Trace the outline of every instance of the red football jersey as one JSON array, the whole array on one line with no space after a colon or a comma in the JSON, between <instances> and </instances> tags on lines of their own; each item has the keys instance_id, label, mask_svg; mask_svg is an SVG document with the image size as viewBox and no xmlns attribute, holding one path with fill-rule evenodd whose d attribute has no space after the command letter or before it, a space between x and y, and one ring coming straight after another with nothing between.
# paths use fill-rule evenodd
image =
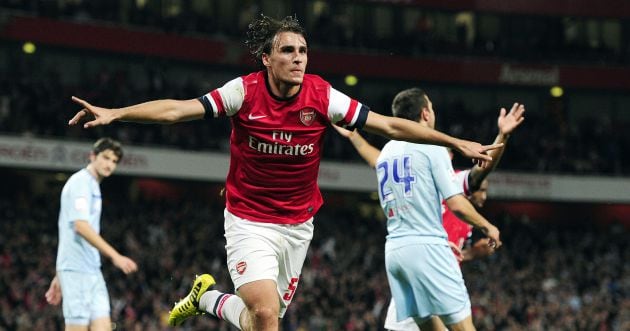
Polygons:
<instances>
[{"instance_id":1,"label":"red football jersey","mask_svg":"<svg viewBox=\"0 0 630 331\"><path fill-rule=\"evenodd\" d=\"M232 122L230 167L226 182L227 209L235 215L253 221L284 224L301 223L311 218L319 209L323 201L317 182L325 131L330 122L345 126L362 126L367 116L368 108L331 87L329 83L315 75L305 75L300 91L296 96L283 100L272 95L266 80L266 72L262 71L232 80L222 87L214 90L199 99L214 117L229 116Z\"/></svg>"},{"instance_id":2,"label":"red football jersey","mask_svg":"<svg viewBox=\"0 0 630 331\"><path fill-rule=\"evenodd\" d=\"M443 224L444 228L447 233L449 241L454 243L462 249L466 241L472 233L473 227L458 218L446 205L444 201L442 201L443 219ZM462 185L464 195L468 197L471 193L469 190L468 181L468 177L470 170L461 171L457 170L456 174L458 182Z\"/></svg>"}]
</instances>

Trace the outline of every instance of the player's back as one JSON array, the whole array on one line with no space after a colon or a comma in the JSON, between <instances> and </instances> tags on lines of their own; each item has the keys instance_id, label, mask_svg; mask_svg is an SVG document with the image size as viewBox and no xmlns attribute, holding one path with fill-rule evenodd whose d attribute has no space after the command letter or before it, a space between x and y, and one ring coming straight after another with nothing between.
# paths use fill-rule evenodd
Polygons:
<instances>
[{"instance_id":1,"label":"player's back","mask_svg":"<svg viewBox=\"0 0 630 331\"><path fill-rule=\"evenodd\" d=\"M447 237L442 225L441 208L441 202L443 195L449 196L458 193L452 180L453 171L447 151L444 147L429 145L415 144L398 141L391 141L385 145L378 158L376 168L378 179L379 198L387 219L388 236L387 240L389 248L410 243L445 243ZM445 179L451 183L444 183Z\"/></svg>"}]
</instances>

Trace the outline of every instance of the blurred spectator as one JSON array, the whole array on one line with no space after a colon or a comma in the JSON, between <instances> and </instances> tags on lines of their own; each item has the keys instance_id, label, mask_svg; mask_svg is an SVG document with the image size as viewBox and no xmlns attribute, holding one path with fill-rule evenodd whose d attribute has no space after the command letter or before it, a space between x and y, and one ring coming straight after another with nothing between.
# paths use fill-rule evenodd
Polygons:
<instances>
[{"instance_id":1,"label":"blurred spectator","mask_svg":"<svg viewBox=\"0 0 630 331\"><path fill-rule=\"evenodd\" d=\"M118 124L94 130L85 130L67 125L68 117L76 107L70 101L70 95L77 95L111 107L122 106L162 97L181 99L193 98L208 90L206 83L189 78L182 80L173 79L170 73L162 71L163 65L146 65L144 72L136 70L134 75L143 74L146 79L132 79L130 70L118 68L113 70L104 66L94 74L84 73L80 86L64 84L57 69L25 61L16 61L5 75L0 75L0 134L32 136L56 138L95 139L104 135L110 136L128 145L145 145L203 151L227 151L225 142L230 128L229 122L208 120L165 126L138 125L127 123ZM607 113L596 113L581 120L569 122L567 118L567 106L562 99L551 98L545 105L546 110L528 113L528 122L521 134L514 138L510 148L520 153L507 153L502 163L503 170L555 173L626 175L630 174L630 154L621 152L630 149L630 131L624 129L630 124L622 120L614 120ZM493 141L495 116L486 116L495 109L480 113L469 110L462 100L456 100L440 109L438 129L458 137L478 141ZM326 138L325 159L361 161L348 143L332 132ZM370 107L389 113L390 104L388 95ZM376 146L381 147L385 140L372 135L365 135ZM456 165L463 160L456 159ZM143 86L139 81L147 82Z\"/></svg>"},{"instance_id":2,"label":"blurred spectator","mask_svg":"<svg viewBox=\"0 0 630 331\"><path fill-rule=\"evenodd\" d=\"M370 26L365 26L359 17L370 18L377 6L365 6L327 1L314 1L311 33L315 43L324 47L354 47L353 52L393 51L424 56L447 54L465 55L486 54L516 59L571 62L576 59L598 63L604 61L615 65L614 54L627 57L630 52L621 48L630 37L630 23L619 21L619 31L615 30L615 21L581 18L478 14L473 12L446 12L426 9L416 10L414 15L407 15L416 23L391 29L394 36L376 39ZM129 67L110 69L105 57L102 68L95 72L76 67L79 84L65 82L60 67L51 67L36 57L28 58L4 50L8 65L0 68L0 134L81 139L91 140L103 135L111 136L128 145L149 145L192 150L212 150L227 151L225 142L230 128L227 121L211 121L186 123L170 126L155 126L120 124L88 131L66 125L71 110L77 108L68 101L73 94L86 98L98 104L123 106L161 97L184 99L196 97L209 90L207 81L195 80L196 68L184 72L166 71L168 60L147 59L144 68ZM531 111L525 132L515 139L515 148L523 153L507 153L502 169L508 170L555 173L630 175L630 154L622 152L630 149L630 131L626 130L629 122L599 115L581 121L569 121L570 110L562 99L550 99L545 106L551 121ZM245 10L216 14L220 9L216 2L184 0L158 2L144 1L24 1L0 0L0 9L6 9L9 14L17 10L35 15L62 19L103 20L185 34L189 33L242 38L243 23L259 11L260 2L251 0L243 3ZM477 141L487 141L491 116L480 116L459 103L440 110L445 126L440 129L456 136ZM325 158L360 161L349 145L333 133L326 138ZM215 86L222 83L209 68L205 76ZM388 113L389 101L369 105ZM374 137L368 137L377 146L384 141ZM616 31L620 33L608 34L604 31ZM381 100L392 100L388 95Z\"/></svg>"},{"instance_id":3,"label":"blurred spectator","mask_svg":"<svg viewBox=\"0 0 630 331\"><path fill-rule=\"evenodd\" d=\"M463 266L472 303L474 320L478 330L627 330L630 325L630 266L626 261L630 260L629 230L618 225L599 226L593 221L571 220L570 227L562 226L562 219L556 224L541 224L522 216L505 215L496 222L502 231L505 246L489 259L472 262ZM119 272L109 264L104 266L112 303L112 319L122 330L166 330L165 317L173 301L186 294L195 274L208 271L216 275L219 290L231 291L229 276L223 266L225 257L221 199L197 195L197 198L184 197L170 200L105 201L104 218L116 219L116 223L104 220L103 234L119 245L124 253L138 258L139 271L129 278L118 277ZM381 330L385 312L383 307L389 300L383 252L385 230L381 215L364 215L353 207L327 206L319 213L313 242L304 267L298 295L283 321L284 331L313 330ZM57 225L55 221L58 207L50 202L56 192L45 193L29 192L11 186L13 191L3 193L0 199L0 265L0 330L62 330L63 322L59 308L47 305L43 295L54 272ZM186 322L187 330L231 330L227 324L208 318Z\"/></svg>"},{"instance_id":4,"label":"blurred spectator","mask_svg":"<svg viewBox=\"0 0 630 331\"><path fill-rule=\"evenodd\" d=\"M243 39L243 22L248 22L263 10L272 10L294 14L303 19L308 16L303 10L310 7L316 14L307 31L314 43L328 47L352 49L359 52L390 52L394 46L390 41L400 39L400 35L408 35L396 21L392 21L387 37L374 38L379 35L370 21L383 6L370 3L315 0L302 4L288 0L264 6L260 1L249 1L230 4L213 1L186 0L152 1L143 0L135 1L114 0L106 1L68 0L54 1L50 0L28 1L0 0L0 9L59 19L70 19L82 22L94 21L100 24L105 21L151 28L171 33L201 35ZM400 50L402 54L419 55L451 55L500 56L515 60L526 60L548 64L552 62L607 63L616 64L629 62L626 39L630 38L626 20L612 20L604 18L507 14L483 12L479 13L429 9L406 5L406 1L392 1L390 8L400 17L405 10L421 10L416 26L411 33L411 38L403 38L412 42L412 47ZM477 34L481 26L498 40L482 40L476 45ZM286 7L280 11L275 6Z\"/></svg>"}]
</instances>

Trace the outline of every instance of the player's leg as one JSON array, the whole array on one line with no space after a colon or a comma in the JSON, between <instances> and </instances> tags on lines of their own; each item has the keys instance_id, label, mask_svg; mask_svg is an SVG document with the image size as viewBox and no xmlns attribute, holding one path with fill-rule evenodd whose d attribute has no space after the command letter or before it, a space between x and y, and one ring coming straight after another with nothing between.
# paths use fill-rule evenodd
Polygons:
<instances>
[{"instance_id":1,"label":"player's leg","mask_svg":"<svg viewBox=\"0 0 630 331\"><path fill-rule=\"evenodd\" d=\"M420 330L425 331L449 331L439 317L435 316L432 316L432 317L428 319L423 321L419 321L418 324Z\"/></svg>"},{"instance_id":2,"label":"player's leg","mask_svg":"<svg viewBox=\"0 0 630 331\"><path fill-rule=\"evenodd\" d=\"M112 329L111 321L110 317L102 317L92 320L90 323L90 331L111 331Z\"/></svg>"},{"instance_id":3,"label":"player's leg","mask_svg":"<svg viewBox=\"0 0 630 331\"><path fill-rule=\"evenodd\" d=\"M414 275L408 278L409 286L407 296L415 300L406 302L411 306L411 310L403 314L399 313L399 318L412 315L422 330L426 329L444 331L444 325L458 324L471 314L470 302L461 271L448 245L436 242L436 243L408 245L395 251L399 255L400 265L405 275ZM443 324L430 317L437 314L442 320ZM397 289L392 286L392 294ZM397 308L401 309L397 300L396 302ZM386 254L386 260L390 256Z\"/></svg>"},{"instance_id":4,"label":"player's leg","mask_svg":"<svg viewBox=\"0 0 630 331\"><path fill-rule=\"evenodd\" d=\"M109 297L105 281L101 272L90 276L91 289L90 296L90 331L112 331L111 319L110 317L111 313Z\"/></svg>"},{"instance_id":5,"label":"player's leg","mask_svg":"<svg viewBox=\"0 0 630 331\"><path fill-rule=\"evenodd\" d=\"M471 317L472 313L470 301L461 270L458 263L449 248L439 245L429 245L427 249L432 258L431 265L435 267L436 273L432 274L429 282L433 296L437 299L434 304L436 308L435 313L449 330L460 330L471 331L475 330Z\"/></svg>"},{"instance_id":6,"label":"player's leg","mask_svg":"<svg viewBox=\"0 0 630 331\"><path fill-rule=\"evenodd\" d=\"M472 331L476 330L476 329L473 324L471 315L469 315L462 320L458 322L450 324L447 324L449 330L454 331Z\"/></svg>"},{"instance_id":7,"label":"player's leg","mask_svg":"<svg viewBox=\"0 0 630 331\"><path fill-rule=\"evenodd\" d=\"M277 283L263 280L245 284L238 288L238 292L246 303L248 319L251 323L252 330L277 330L279 326L279 320L283 317L297 290L302 267L313 235L313 224L312 219L300 224L290 225L262 225L263 228L272 228L275 235L279 234L278 238L282 237L282 244L278 247L277 266ZM248 303L250 297L254 299L253 304ZM265 229L259 229L256 233L262 233Z\"/></svg>"},{"instance_id":8,"label":"player's leg","mask_svg":"<svg viewBox=\"0 0 630 331\"><path fill-rule=\"evenodd\" d=\"M279 259L279 271L277 279L277 290L280 297L280 306L279 317L283 318L288 307L291 303L296 294L299 284L302 269L313 235L314 229L313 218L301 224L287 225L280 225L284 234L284 243Z\"/></svg>"},{"instance_id":9,"label":"player's leg","mask_svg":"<svg viewBox=\"0 0 630 331\"><path fill-rule=\"evenodd\" d=\"M284 241L285 233L275 224L249 221L232 214L225 210L225 229L227 264L233 284L237 291L238 295L227 294L211 289L214 284L214 279L209 275L203 275L197 278L189 296L177 304L169 318L169 325L177 325L187 318L205 312L224 320L243 330L254 329L258 330L277 329L278 325L279 303L279 293L277 283L281 245Z\"/></svg>"},{"instance_id":10,"label":"player's leg","mask_svg":"<svg viewBox=\"0 0 630 331\"><path fill-rule=\"evenodd\" d=\"M238 292L244 303L247 309L243 311L239 317L242 330L267 330L278 331L278 319L280 306L277 289L277 285L274 281L266 279L250 282L239 287Z\"/></svg>"},{"instance_id":11,"label":"player's leg","mask_svg":"<svg viewBox=\"0 0 630 331\"><path fill-rule=\"evenodd\" d=\"M421 298L427 296L422 291L421 285L414 287L418 282L415 278L421 272L415 272L414 269L422 269L417 266L412 267L417 261L418 252L412 247L406 246L392 248L386 245L385 260L386 270L390 289L392 296L392 301L388 310L388 316L389 324L386 320L385 328L389 330L405 330L403 331L418 330L419 324L432 316L423 309L418 304ZM421 315L426 317L420 319Z\"/></svg>"},{"instance_id":12,"label":"player's leg","mask_svg":"<svg viewBox=\"0 0 630 331\"><path fill-rule=\"evenodd\" d=\"M280 309L280 296L278 288L279 265L283 249L283 245L286 241L286 233L281 225L276 224L248 221L225 211L225 228L227 263L231 278L239 296L242 300L244 310L239 317L243 330L278 330L278 321ZM230 310L230 304L225 308ZM223 313L217 309L217 313ZM232 304L237 304L233 300Z\"/></svg>"},{"instance_id":13,"label":"player's leg","mask_svg":"<svg viewBox=\"0 0 630 331\"><path fill-rule=\"evenodd\" d=\"M66 331L87 331L89 326L90 313L89 298L84 289L89 288L88 280L86 274L68 271L58 271L57 274L59 279L62 295L62 307Z\"/></svg>"}]
</instances>

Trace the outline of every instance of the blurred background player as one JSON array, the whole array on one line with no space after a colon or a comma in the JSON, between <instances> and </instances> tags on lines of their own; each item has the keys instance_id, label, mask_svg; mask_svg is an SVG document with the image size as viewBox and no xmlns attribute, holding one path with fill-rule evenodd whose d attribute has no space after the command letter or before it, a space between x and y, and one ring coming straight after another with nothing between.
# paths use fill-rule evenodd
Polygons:
<instances>
[{"instance_id":1,"label":"blurred background player","mask_svg":"<svg viewBox=\"0 0 630 331\"><path fill-rule=\"evenodd\" d=\"M58 223L59 231L59 240L56 267L56 273L45 296L49 304L57 305L62 301L63 313L65 321L65 330L77 331L84 330L108 331L112 329L110 317L110 304L108 291L101 270L101 254L111 259L113 264L126 274L137 271L137 265L133 260L121 254L100 236L100 227L102 200L99 182L113 174L123 154L121 143L109 138L102 138L95 143L90 154L90 163L84 168L73 174L67 181L62 190Z\"/></svg>"},{"instance_id":2,"label":"blurred background player","mask_svg":"<svg viewBox=\"0 0 630 331\"><path fill-rule=\"evenodd\" d=\"M468 223L478 228L490 239L489 244L496 248L500 247L499 230L478 213L462 193L462 189L456 185L450 158L446 149L435 145L417 144L392 140L385 145L376 161L379 199L387 220L387 234L385 246L385 266L392 296L398 307L396 319L401 320L412 317L419 328L437 330L442 326L433 322L432 316L438 316L449 328L457 330L475 330L472 321L470 299L458 263L451 250L442 223L441 209L443 199L451 210ZM421 89L413 88L397 93L391 108L394 116L411 120L431 128L435 126L435 116L430 99Z\"/></svg>"},{"instance_id":3,"label":"blurred background player","mask_svg":"<svg viewBox=\"0 0 630 331\"><path fill-rule=\"evenodd\" d=\"M381 115L371 111L364 105L336 90L318 76L305 74L308 57L304 30L293 16L278 20L263 15L249 25L247 44L265 70L237 78L197 99L183 100L157 100L118 109L96 107L76 97L72 99L84 107L68 122L75 125L87 114L95 117L83 126L87 128L122 121L153 123L171 123L217 117L230 116L232 125L230 168L226 183L225 229L228 268L238 296L208 290L216 283L212 276L205 274L196 279L189 295L173 307L168 324L177 325L189 317L206 312L245 330L278 330L278 318L282 318L296 291L302 267L313 233L313 217L322 205L322 197L317 185L317 177L326 126L331 123L360 128L393 139L450 146L470 158L485 161L491 159L483 153L499 145L483 146L477 143L456 139L415 122Z\"/></svg>"},{"instance_id":4,"label":"blurred background player","mask_svg":"<svg viewBox=\"0 0 630 331\"><path fill-rule=\"evenodd\" d=\"M461 171L456 171L457 185L461 187L465 195L477 209L483 207L487 197L488 182L486 178L497 166L505 150L505 145L514 129L520 125L524 119L525 107L521 104L515 103L508 114L505 108L501 108L497 123L499 131L493 143L504 143L501 147L487 153L493 158L486 167L474 166L470 169ZM459 219L443 201L443 225L448 237L449 242L459 262L468 261L490 255L496 250L489 242L489 238L483 238L471 245L465 246L472 233L473 226ZM375 167L380 150L368 143L356 130L351 131L335 126L336 130L350 141L357 151L371 167ZM385 329L396 331L411 331L420 330L412 318L396 321L396 307L394 301L390 300L385 322ZM434 316L434 325L440 325L442 321ZM453 154L449 149L449 154L452 160Z\"/></svg>"}]
</instances>

